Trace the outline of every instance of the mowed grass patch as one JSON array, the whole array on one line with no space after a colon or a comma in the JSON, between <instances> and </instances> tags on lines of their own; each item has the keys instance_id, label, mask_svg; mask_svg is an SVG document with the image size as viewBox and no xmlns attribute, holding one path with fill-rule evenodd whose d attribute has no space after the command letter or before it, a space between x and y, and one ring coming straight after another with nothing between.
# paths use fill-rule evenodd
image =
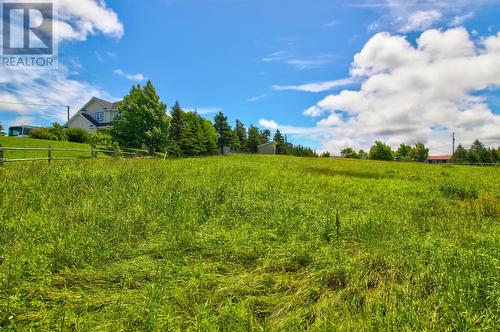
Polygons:
<instances>
[{"instance_id":1,"label":"mowed grass patch","mask_svg":"<svg viewBox=\"0 0 500 332\"><path fill-rule=\"evenodd\" d=\"M245 155L164 161L156 160L80 160L47 165L43 163L7 165L0 170L0 255L6 258L0 268L0 327L5 329L80 330L312 330L466 330L470 329L495 330L500 317L499 300L500 196L499 169L488 168Z\"/></svg>"},{"instance_id":2,"label":"mowed grass patch","mask_svg":"<svg viewBox=\"0 0 500 332\"><path fill-rule=\"evenodd\" d=\"M87 158L92 156L90 152L91 148L89 144L44 140L21 137L0 137L0 143L3 147L14 148L40 148L47 149L50 147L54 149L62 149L85 150L89 152L75 151L52 151L52 157L57 158ZM48 151L12 151L8 150L4 152L4 158L10 159L29 158L48 158Z\"/></svg>"}]
</instances>

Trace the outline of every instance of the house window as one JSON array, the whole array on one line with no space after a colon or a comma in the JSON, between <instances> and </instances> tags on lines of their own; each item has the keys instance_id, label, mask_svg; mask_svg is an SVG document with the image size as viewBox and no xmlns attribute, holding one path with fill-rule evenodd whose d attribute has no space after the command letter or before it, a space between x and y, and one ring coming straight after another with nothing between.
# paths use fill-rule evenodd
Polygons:
<instances>
[{"instance_id":1,"label":"house window","mask_svg":"<svg viewBox=\"0 0 500 332\"><path fill-rule=\"evenodd\" d=\"M104 112L96 112L95 115L95 120L99 122L103 122L104 120Z\"/></svg>"}]
</instances>

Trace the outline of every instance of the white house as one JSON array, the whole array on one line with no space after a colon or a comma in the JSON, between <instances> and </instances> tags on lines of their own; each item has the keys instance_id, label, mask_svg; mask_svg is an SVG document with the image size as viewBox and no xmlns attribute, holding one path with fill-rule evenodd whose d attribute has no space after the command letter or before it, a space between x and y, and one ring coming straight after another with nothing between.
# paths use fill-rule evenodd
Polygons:
<instances>
[{"instance_id":1,"label":"white house","mask_svg":"<svg viewBox=\"0 0 500 332\"><path fill-rule=\"evenodd\" d=\"M84 129L90 133L93 133L100 130L109 129L113 121L117 115L120 102L111 102L95 97L93 97L65 124L65 128L79 128Z\"/></svg>"}]
</instances>

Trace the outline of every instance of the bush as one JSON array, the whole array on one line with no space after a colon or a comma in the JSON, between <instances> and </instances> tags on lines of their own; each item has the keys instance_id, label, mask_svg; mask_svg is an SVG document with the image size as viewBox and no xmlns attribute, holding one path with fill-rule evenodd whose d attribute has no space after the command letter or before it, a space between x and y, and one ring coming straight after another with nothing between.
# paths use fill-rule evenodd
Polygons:
<instances>
[{"instance_id":1,"label":"bush","mask_svg":"<svg viewBox=\"0 0 500 332\"><path fill-rule=\"evenodd\" d=\"M452 198L464 200L467 199L477 199L479 196L478 190L472 186L468 185L458 184L459 183L447 182L449 183L444 183L440 185L439 189L444 196L448 198Z\"/></svg>"},{"instance_id":2,"label":"bush","mask_svg":"<svg viewBox=\"0 0 500 332\"><path fill-rule=\"evenodd\" d=\"M98 132L94 133L95 134L90 135L88 141L90 145L94 148L105 147L109 147L110 144L111 146L112 139L113 138L109 135Z\"/></svg>"},{"instance_id":3,"label":"bush","mask_svg":"<svg viewBox=\"0 0 500 332\"><path fill-rule=\"evenodd\" d=\"M49 128L49 131L53 140L60 141L67 141L67 137L66 135L65 128L61 125L57 123L53 123L52 127Z\"/></svg>"},{"instance_id":4,"label":"bush","mask_svg":"<svg viewBox=\"0 0 500 332\"><path fill-rule=\"evenodd\" d=\"M68 128L70 129L66 129L66 135L69 142L82 143L87 143L89 140L89 134L86 130L79 128Z\"/></svg>"},{"instance_id":5,"label":"bush","mask_svg":"<svg viewBox=\"0 0 500 332\"><path fill-rule=\"evenodd\" d=\"M54 138L52 134L50 133L49 128L43 127L39 128L38 128L31 131L29 135L31 138L38 139L50 140L54 140Z\"/></svg>"}]
</instances>

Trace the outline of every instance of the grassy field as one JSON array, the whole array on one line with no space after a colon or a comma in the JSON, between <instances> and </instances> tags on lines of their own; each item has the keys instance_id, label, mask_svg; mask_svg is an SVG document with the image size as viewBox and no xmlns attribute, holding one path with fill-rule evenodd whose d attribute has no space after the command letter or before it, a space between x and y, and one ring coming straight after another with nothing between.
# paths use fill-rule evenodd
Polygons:
<instances>
[{"instance_id":1,"label":"grassy field","mask_svg":"<svg viewBox=\"0 0 500 332\"><path fill-rule=\"evenodd\" d=\"M324 159L235 155L227 157L165 161L157 160L84 160L56 163L49 167L46 163L8 164L0 170L0 255L6 259L0 267L0 330L150 331L181 330L263 331L334 330L366 331L391 330L497 331L500 314L500 168L488 168Z\"/></svg>"},{"instance_id":2,"label":"grassy field","mask_svg":"<svg viewBox=\"0 0 500 332\"><path fill-rule=\"evenodd\" d=\"M52 157L57 158L87 158L91 157L91 145L82 143L62 142L57 141L15 137L0 137L0 144L5 147L14 148L46 148L50 147L54 149L63 149L84 150L86 151L52 151ZM4 158L10 159L25 158L48 158L48 151L4 151ZM148 156L148 152L146 150L134 149L123 149L124 152L138 153L136 155ZM111 153L105 153L99 152L97 155L98 158L110 158L112 157ZM164 158L164 153L157 153L156 158ZM102 149L112 151L113 147L107 147Z\"/></svg>"},{"instance_id":3,"label":"grassy field","mask_svg":"<svg viewBox=\"0 0 500 332\"><path fill-rule=\"evenodd\" d=\"M91 148L89 144L53 141L28 138L10 137L0 137L0 144L5 147L16 148L48 148L49 146L55 149L73 149L90 151ZM6 158L12 159L21 158L48 158L48 151L5 151L4 156ZM53 151L53 157L65 157L63 158L72 157L81 158L90 157L92 153L73 151L68 152L66 151Z\"/></svg>"}]
</instances>

